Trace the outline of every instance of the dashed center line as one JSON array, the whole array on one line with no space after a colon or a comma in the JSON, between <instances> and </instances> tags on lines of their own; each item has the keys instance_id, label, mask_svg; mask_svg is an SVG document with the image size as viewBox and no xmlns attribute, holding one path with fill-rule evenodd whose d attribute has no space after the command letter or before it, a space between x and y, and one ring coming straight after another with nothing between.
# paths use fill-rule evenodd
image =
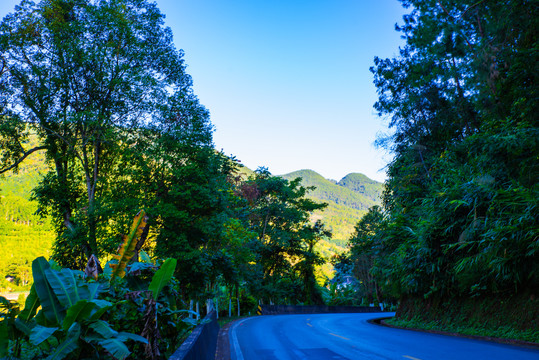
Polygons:
<instances>
[{"instance_id":1,"label":"dashed center line","mask_svg":"<svg viewBox=\"0 0 539 360\"><path fill-rule=\"evenodd\" d=\"M403 355L404 358L407 358L411 360L421 360L421 359L414 357L406 355Z\"/></svg>"},{"instance_id":2,"label":"dashed center line","mask_svg":"<svg viewBox=\"0 0 539 360\"><path fill-rule=\"evenodd\" d=\"M336 334L330 333L329 333L330 335L341 338L346 340L350 340L350 339Z\"/></svg>"},{"instance_id":3,"label":"dashed center line","mask_svg":"<svg viewBox=\"0 0 539 360\"><path fill-rule=\"evenodd\" d=\"M313 327L313 325L309 323L307 323L308 326Z\"/></svg>"}]
</instances>

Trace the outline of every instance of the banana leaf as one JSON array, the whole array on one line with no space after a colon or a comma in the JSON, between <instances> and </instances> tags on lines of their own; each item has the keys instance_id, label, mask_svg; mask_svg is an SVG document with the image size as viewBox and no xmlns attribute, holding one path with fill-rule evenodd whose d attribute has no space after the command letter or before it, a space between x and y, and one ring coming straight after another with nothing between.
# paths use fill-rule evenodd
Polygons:
<instances>
[{"instance_id":1,"label":"banana leaf","mask_svg":"<svg viewBox=\"0 0 539 360\"><path fill-rule=\"evenodd\" d=\"M116 264L109 263L109 265L112 269L111 282L117 277L122 278L125 276L125 269L130 260L135 254L135 249L138 241L147 223L147 217L142 209L135 217L129 235L123 237L122 244L118 255L113 255L111 256L119 262Z\"/></svg>"},{"instance_id":2,"label":"banana leaf","mask_svg":"<svg viewBox=\"0 0 539 360\"><path fill-rule=\"evenodd\" d=\"M97 342L114 357L117 359L123 360L124 359L131 354L127 347L120 339L116 338L107 339Z\"/></svg>"},{"instance_id":3,"label":"banana leaf","mask_svg":"<svg viewBox=\"0 0 539 360\"><path fill-rule=\"evenodd\" d=\"M52 334L60 328L56 327L47 327L39 325L36 325L31 331L29 339L31 343L35 346L37 346L47 339L51 336L54 335Z\"/></svg>"},{"instance_id":4,"label":"banana leaf","mask_svg":"<svg viewBox=\"0 0 539 360\"><path fill-rule=\"evenodd\" d=\"M96 320L100 318L103 314L111 308L114 307L112 303L105 300L92 300L92 302L96 304L96 306L92 312L90 319L91 320Z\"/></svg>"},{"instance_id":5,"label":"banana leaf","mask_svg":"<svg viewBox=\"0 0 539 360\"><path fill-rule=\"evenodd\" d=\"M8 321L6 320L2 320L4 321L0 321L0 357L3 357L2 358L8 354L9 340L9 332Z\"/></svg>"},{"instance_id":6,"label":"banana leaf","mask_svg":"<svg viewBox=\"0 0 539 360\"><path fill-rule=\"evenodd\" d=\"M32 267L35 289L42 307L45 318L51 322L58 325L62 324L65 315L65 311L47 280L46 274L46 270L51 268L49 264L44 257L37 257L32 263Z\"/></svg>"},{"instance_id":7,"label":"banana leaf","mask_svg":"<svg viewBox=\"0 0 539 360\"><path fill-rule=\"evenodd\" d=\"M143 250L142 249L139 253L140 258L141 262L151 264L153 264L153 262L147 253Z\"/></svg>"},{"instance_id":8,"label":"banana leaf","mask_svg":"<svg viewBox=\"0 0 539 360\"><path fill-rule=\"evenodd\" d=\"M89 319L91 315L93 309L95 308L96 304L92 302L88 302L88 301L84 299L79 301L68 309L65 317L63 323L62 327L65 331L70 328L74 322Z\"/></svg>"},{"instance_id":9,"label":"banana leaf","mask_svg":"<svg viewBox=\"0 0 539 360\"><path fill-rule=\"evenodd\" d=\"M35 316L40 305L40 301L35 288L35 284L33 284L31 288L28 296L26 299L24 308L18 316L21 320L28 321Z\"/></svg>"},{"instance_id":10,"label":"banana leaf","mask_svg":"<svg viewBox=\"0 0 539 360\"><path fill-rule=\"evenodd\" d=\"M37 325L35 321L27 321L23 320L20 316L15 319L15 327L20 331L25 334L25 335L30 336L31 332L32 329Z\"/></svg>"},{"instance_id":11,"label":"banana leaf","mask_svg":"<svg viewBox=\"0 0 539 360\"><path fill-rule=\"evenodd\" d=\"M177 263L177 259L169 258L164 262L160 268L154 275L148 289L153 292L153 296L154 300L157 300L158 296L161 291L167 284L171 279L174 273Z\"/></svg>"},{"instance_id":12,"label":"banana leaf","mask_svg":"<svg viewBox=\"0 0 539 360\"><path fill-rule=\"evenodd\" d=\"M51 360L61 360L74 351L78 348L78 344L81 333L81 327L79 323L74 323L69 329L66 337L58 346L53 354L46 359Z\"/></svg>"},{"instance_id":13,"label":"banana leaf","mask_svg":"<svg viewBox=\"0 0 539 360\"><path fill-rule=\"evenodd\" d=\"M80 300L79 290L77 284L77 280L72 270L68 269L61 269L61 271L54 270L49 268L45 270L45 274L48 281L60 303L66 308L70 307Z\"/></svg>"},{"instance_id":14,"label":"banana leaf","mask_svg":"<svg viewBox=\"0 0 539 360\"><path fill-rule=\"evenodd\" d=\"M127 340L127 339L141 342L145 344L149 343L147 342L149 341L145 338L139 335L131 333L123 332L119 332L117 336L117 338L123 341Z\"/></svg>"},{"instance_id":15,"label":"banana leaf","mask_svg":"<svg viewBox=\"0 0 539 360\"><path fill-rule=\"evenodd\" d=\"M98 320L93 322L88 326L91 328L105 339L107 339L115 337L118 335L118 332L112 329L108 323L102 320Z\"/></svg>"},{"instance_id":16,"label":"banana leaf","mask_svg":"<svg viewBox=\"0 0 539 360\"><path fill-rule=\"evenodd\" d=\"M96 283L84 283L80 284L79 282L78 287L78 291L80 298L80 299L91 300L95 299L100 291L100 284Z\"/></svg>"}]
</instances>

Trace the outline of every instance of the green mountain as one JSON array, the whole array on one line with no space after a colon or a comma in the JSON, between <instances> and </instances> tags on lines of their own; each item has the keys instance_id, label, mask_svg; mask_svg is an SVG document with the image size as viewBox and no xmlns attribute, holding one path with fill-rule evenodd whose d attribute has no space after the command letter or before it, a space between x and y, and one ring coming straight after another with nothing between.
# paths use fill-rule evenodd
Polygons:
<instances>
[{"instance_id":1,"label":"green mountain","mask_svg":"<svg viewBox=\"0 0 539 360\"><path fill-rule=\"evenodd\" d=\"M371 179L364 175L359 173L353 173L349 174L337 182L325 178L314 171L310 170L301 170L279 176L291 180L301 176L303 186L314 186L317 188L309 193L310 198L328 203L328 207L324 211L316 212L313 216L315 220L321 219L333 233L332 243L343 248L354 229L354 227L357 223L370 207L380 204L380 198L383 191L383 184Z\"/></svg>"},{"instance_id":2,"label":"green mountain","mask_svg":"<svg viewBox=\"0 0 539 360\"><path fill-rule=\"evenodd\" d=\"M347 188L355 192L363 195L371 199L375 204L379 204L382 195L383 189L383 184L369 178L363 174L359 173L352 173L347 175L336 184L338 185Z\"/></svg>"}]
</instances>

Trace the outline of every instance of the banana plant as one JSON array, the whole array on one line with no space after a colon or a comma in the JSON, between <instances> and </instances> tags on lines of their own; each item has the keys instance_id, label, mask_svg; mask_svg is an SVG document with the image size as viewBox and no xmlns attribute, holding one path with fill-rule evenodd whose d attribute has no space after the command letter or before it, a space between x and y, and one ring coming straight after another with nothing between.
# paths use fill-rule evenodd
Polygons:
<instances>
[{"instance_id":1,"label":"banana plant","mask_svg":"<svg viewBox=\"0 0 539 360\"><path fill-rule=\"evenodd\" d=\"M34 284L25 304L25 308L17 319L16 325L19 330L26 333L32 345L44 349L51 349L50 359L59 360L69 357L74 357L83 351L93 353L93 357L99 358L99 354L94 352L97 344L117 359L125 359L130 353L124 342L128 339L147 343L146 339L135 334L114 331L108 323L100 318L114 305L108 301L96 299L99 292L99 284L94 282L86 282L81 271L66 269L56 270L42 257L38 257L32 264L34 280ZM41 310L35 313L40 304Z\"/></svg>"},{"instance_id":2,"label":"banana plant","mask_svg":"<svg viewBox=\"0 0 539 360\"><path fill-rule=\"evenodd\" d=\"M0 358L3 358L8 355L9 342L13 341L17 351L20 347L20 334L15 325L16 318L20 311L17 302L12 301L0 296Z\"/></svg>"}]
</instances>

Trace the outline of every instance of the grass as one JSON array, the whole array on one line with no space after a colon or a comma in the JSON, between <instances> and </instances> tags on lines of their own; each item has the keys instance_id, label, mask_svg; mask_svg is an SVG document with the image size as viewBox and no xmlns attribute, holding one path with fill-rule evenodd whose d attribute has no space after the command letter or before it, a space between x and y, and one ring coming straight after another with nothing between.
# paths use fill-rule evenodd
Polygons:
<instances>
[{"instance_id":1,"label":"grass","mask_svg":"<svg viewBox=\"0 0 539 360\"><path fill-rule=\"evenodd\" d=\"M221 328L225 325L233 321L253 316L251 315L241 315L243 316L221 317L218 320L219 325Z\"/></svg>"},{"instance_id":2,"label":"grass","mask_svg":"<svg viewBox=\"0 0 539 360\"><path fill-rule=\"evenodd\" d=\"M385 321L388 324L400 327L412 329L431 330L441 331L461 334L464 335L490 337L504 339L526 341L528 342L539 343L539 329L525 329L527 330L516 329L510 326L500 326L496 328L491 328L486 326L457 324L451 325L445 324L443 325L436 321L423 321L418 318L413 318L410 320L392 318Z\"/></svg>"}]
</instances>

